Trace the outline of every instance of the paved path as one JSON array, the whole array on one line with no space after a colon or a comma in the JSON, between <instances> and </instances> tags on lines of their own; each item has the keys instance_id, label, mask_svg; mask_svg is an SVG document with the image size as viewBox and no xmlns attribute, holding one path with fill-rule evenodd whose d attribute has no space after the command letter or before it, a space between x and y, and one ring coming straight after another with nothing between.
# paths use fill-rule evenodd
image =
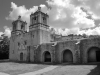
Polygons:
<instances>
[{"instance_id":1,"label":"paved path","mask_svg":"<svg viewBox=\"0 0 100 75\"><path fill-rule=\"evenodd\" d=\"M43 69L36 71L27 73L21 74L18 75L34 75L39 74L50 71L58 67L59 66L50 66L48 67L47 67Z\"/></svg>"},{"instance_id":2,"label":"paved path","mask_svg":"<svg viewBox=\"0 0 100 75\"><path fill-rule=\"evenodd\" d=\"M94 70L97 67L97 65L65 65L65 66L62 66L55 69L47 72L45 73L42 73L43 75L100 75L100 73L99 70L96 69L95 71ZM91 72L94 74L91 74ZM97 74L98 72L99 74ZM98 68L99 69L99 68ZM93 70L93 71L92 71ZM93 72L94 72L94 73Z\"/></svg>"}]
</instances>

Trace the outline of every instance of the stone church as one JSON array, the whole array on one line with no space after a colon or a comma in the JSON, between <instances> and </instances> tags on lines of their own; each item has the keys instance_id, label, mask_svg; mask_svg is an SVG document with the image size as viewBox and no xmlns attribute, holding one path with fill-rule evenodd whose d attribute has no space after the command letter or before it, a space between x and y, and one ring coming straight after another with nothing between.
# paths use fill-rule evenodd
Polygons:
<instances>
[{"instance_id":1,"label":"stone church","mask_svg":"<svg viewBox=\"0 0 100 75\"><path fill-rule=\"evenodd\" d=\"M38 10L30 15L30 22L29 29L28 33L26 30L27 26L27 23L23 21L22 20L20 15L17 20L12 22L12 29L10 41L9 59L12 61L28 62L39 63L49 63L53 64L58 63L85 63L96 62L100 62L100 38L89 38L68 40L63 40L55 41L55 39L51 37L53 35L50 32L48 23L49 15L41 11L41 7L38 7Z\"/></svg>"}]
</instances>

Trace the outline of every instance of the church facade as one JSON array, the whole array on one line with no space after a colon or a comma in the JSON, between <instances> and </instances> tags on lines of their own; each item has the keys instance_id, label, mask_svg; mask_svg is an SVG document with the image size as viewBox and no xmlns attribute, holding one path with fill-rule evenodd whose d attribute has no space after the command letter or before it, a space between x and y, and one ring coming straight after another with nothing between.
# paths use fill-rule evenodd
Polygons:
<instances>
[{"instance_id":1,"label":"church facade","mask_svg":"<svg viewBox=\"0 0 100 75\"><path fill-rule=\"evenodd\" d=\"M21 16L19 16L17 20L12 22L12 29L10 41L9 59L12 61L28 62L39 63L52 63L50 64L59 63L83 63L96 62L100 62L100 38L88 38L76 40L57 41L53 41L55 40L51 38L51 34L49 30L49 27L48 22L49 16L41 11L41 7L38 7L38 10L30 15L30 21L29 32L26 31L27 23L21 20Z\"/></svg>"}]
</instances>

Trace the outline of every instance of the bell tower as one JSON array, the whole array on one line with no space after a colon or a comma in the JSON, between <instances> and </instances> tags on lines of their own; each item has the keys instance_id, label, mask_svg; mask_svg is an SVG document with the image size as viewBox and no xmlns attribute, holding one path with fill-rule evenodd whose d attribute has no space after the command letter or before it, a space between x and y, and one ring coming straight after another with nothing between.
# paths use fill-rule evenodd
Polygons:
<instances>
[{"instance_id":1,"label":"bell tower","mask_svg":"<svg viewBox=\"0 0 100 75\"><path fill-rule=\"evenodd\" d=\"M18 16L18 19L12 22L12 28L11 37L13 41L15 40L16 36L25 32L26 31L26 27L27 23L21 20L21 16Z\"/></svg>"},{"instance_id":2,"label":"bell tower","mask_svg":"<svg viewBox=\"0 0 100 75\"><path fill-rule=\"evenodd\" d=\"M49 16L45 13L44 14L41 10L41 7L38 7L38 9L34 14L33 12L30 16L30 23L29 30L31 34L31 35L33 38L32 37L33 42L32 40L33 45L38 45L39 44L46 43L50 42L50 34L49 30L48 21Z\"/></svg>"},{"instance_id":3,"label":"bell tower","mask_svg":"<svg viewBox=\"0 0 100 75\"><path fill-rule=\"evenodd\" d=\"M20 17L19 15L17 20L12 22L13 27L12 25L13 29L13 31L19 31L17 30L21 31L25 31L25 28L27 23L21 20L21 15Z\"/></svg>"}]
</instances>

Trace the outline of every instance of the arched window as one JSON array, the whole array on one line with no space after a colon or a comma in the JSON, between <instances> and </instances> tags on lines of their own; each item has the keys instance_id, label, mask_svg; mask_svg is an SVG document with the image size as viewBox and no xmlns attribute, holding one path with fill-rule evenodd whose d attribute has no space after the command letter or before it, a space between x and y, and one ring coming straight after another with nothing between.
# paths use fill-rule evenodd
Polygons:
<instances>
[{"instance_id":1,"label":"arched window","mask_svg":"<svg viewBox=\"0 0 100 75\"><path fill-rule=\"evenodd\" d=\"M46 24L46 17L43 17L43 23Z\"/></svg>"}]
</instances>

